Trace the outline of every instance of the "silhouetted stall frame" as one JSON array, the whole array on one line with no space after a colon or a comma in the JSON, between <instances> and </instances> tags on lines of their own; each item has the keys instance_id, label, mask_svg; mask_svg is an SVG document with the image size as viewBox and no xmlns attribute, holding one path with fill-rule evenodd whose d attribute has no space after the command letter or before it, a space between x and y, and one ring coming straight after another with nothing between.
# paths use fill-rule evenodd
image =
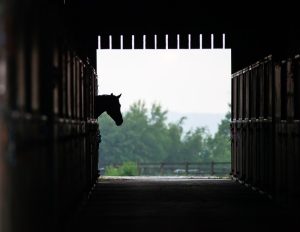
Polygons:
<instances>
[{"instance_id":1,"label":"silhouetted stall frame","mask_svg":"<svg viewBox=\"0 0 300 232\"><path fill-rule=\"evenodd\" d=\"M60 56L58 69L61 69L61 77L58 78L58 82L54 89L54 148L55 164L57 168L55 175L56 179L54 180L56 185L60 186L57 195L57 211L55 214L63 218L65 211L78 203L84 194L87 196L98 176L98 154L99 134L97 121L93 118L94 112L94 97L97 93L97 77L94 68L86 61L81 60L65 43ZM61 205L65 205L66 209L61 211Z\"/></svg>"},{"instance_id":2,"label":"silhouetted stall frame","mask_svg":"<svg viewBox=\"0 0 300 232\"><path fill-rule=\"evenodd\" d=\"M299 204L300 194L298 181L300 177L299 130L299 120L300 116L299 109L300 93L300 68L299 55L280 62L274 62L272 56L269 56L232 75L232 120L231 124L232 142L232 176L249 185L273 197L278 201L283 204L291 205L297 201Z\"/></svg>"},{"instance_id":3,"label":"silhouetted stall frame","mask_svg":"<svg viewBox=\"0 0 300 232\"><path fill-rule=\"evenodd\" d=\"M82 60L63 37L51 36L43 30L50 28L44 25L34 33L25 33L19 28L8 35L8 40L17 48L8 50L7 69L7 95L8 103L1 111L1 140L5 134L7 138L5 159L0 161L5 169L5 194L6 204L1 211L6 213L5 223L1 224L0 231L57 231L67 219L67 217L82 200L88 197L98 177L98 157L99 135L98 124L94 116L94 97L97 93L97 76L94 69L87 60ZM29 21L21 25L28 26Z\"/></svg>"}]
</instances>

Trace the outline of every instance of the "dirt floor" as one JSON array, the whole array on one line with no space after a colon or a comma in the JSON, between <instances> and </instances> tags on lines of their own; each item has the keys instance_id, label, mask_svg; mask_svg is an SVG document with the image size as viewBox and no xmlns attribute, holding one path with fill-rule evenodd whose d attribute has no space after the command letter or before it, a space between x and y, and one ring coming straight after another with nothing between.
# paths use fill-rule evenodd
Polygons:
<instances>
[{"instance_id":1,"label":"dirt floor","mask_svg":"<svg viewBox=\"0 0 300 232\"><path fill-rule=\"evenodd\" d=\"M251 189L231 179L208 179L179 177L175 178L161 177L139 177L131 178L100 178L88 202L77 213L68 226L67 231L87 232L92 231L165 231L169 232L208 231L300 231L299 215L299 212L293 212L276 204L265 195Z\"/></svg>"}]
</instances>

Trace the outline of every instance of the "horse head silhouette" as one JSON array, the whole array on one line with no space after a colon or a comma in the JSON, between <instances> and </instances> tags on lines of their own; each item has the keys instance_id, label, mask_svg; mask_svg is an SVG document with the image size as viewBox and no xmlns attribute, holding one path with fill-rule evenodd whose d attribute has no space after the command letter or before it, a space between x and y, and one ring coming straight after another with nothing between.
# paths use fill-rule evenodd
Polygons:
<instances>
[{"instance_id":1,"label":"horse head silhouette","mask_svg":"<svg viewBox=\"0 0 300 232\"><path fill-rule=\"evenodd\" d=\"M95 113L95 117L98 118L103 112L107 112L107 113L115 122L117 126L120 126L123 122L123 118L121 112L121 105L119 101L121 94L117 96L116 96L112 94L110 95L101 95L95 96L95 107L94 111Z\"/></svg>"}]
</instances>

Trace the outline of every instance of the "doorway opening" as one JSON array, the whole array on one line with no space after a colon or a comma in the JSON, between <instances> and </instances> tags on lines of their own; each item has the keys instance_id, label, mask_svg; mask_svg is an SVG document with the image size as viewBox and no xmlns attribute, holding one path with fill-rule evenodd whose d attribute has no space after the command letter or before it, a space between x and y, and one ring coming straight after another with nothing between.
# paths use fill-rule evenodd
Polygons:
<instances>
[{"instance_id":1,"label":"doorway opening","mask_svg":"<svg viewBox=\"0 0 300 232\"><path fill-rule=\"evenodd\" d=\"M177 36L177 48L169 49L168 44L169 39L166 34L164 48L157 49L157 37L147 38L143 35L143 46L139 49L135 49L135 37L131 36L131 47L124 48L123 36L114 39L121 43L117 49L112 48L113 37L109 36L109 47L104 49L101 46L101 37L99 37L99 48L97 52L98 94L122 94L120 99L124 121L122 127L115 127L113 120L105 113L98 118L102 140L99 151L99 167L101 176L190 176L213 177L228 177L231 169L230 134L229 125L230 121L231 75L231 50L225 47L204 49L202 45L202 36L199 36L199 48L191 48L191 37L188 35L188 44L185 48L181 48L180 35ZM153 47L148 50L146 41L152 39Z\"/></svg>"}]
</instances>

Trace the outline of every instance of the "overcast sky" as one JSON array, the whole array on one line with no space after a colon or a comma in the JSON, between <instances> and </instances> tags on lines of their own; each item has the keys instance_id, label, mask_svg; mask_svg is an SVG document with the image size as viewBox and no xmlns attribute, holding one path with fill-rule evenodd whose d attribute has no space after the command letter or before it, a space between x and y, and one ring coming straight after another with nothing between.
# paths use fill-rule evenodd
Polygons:
<instances>
[{"instance_id":1,"label":"overcast sky","mask_svg":"<svg viewBox=\"0 0 300 232\"><path fill-rule=\"evenodd\" d=\"M187 113L219 113L223 114L227 112L230 101L231 53L231 49L162 49L134 50L126 49L122 50L118 49L104 49L102 50L97 50L97 69L99 90L98 94L108 94L113 93L116 95L122 93L120 100L122 107L122 112L127 111L130 105L140 99L145 101L148 107L154 102L161 103L164 108L174 112Z\"/></svg>"}]
</instances>

